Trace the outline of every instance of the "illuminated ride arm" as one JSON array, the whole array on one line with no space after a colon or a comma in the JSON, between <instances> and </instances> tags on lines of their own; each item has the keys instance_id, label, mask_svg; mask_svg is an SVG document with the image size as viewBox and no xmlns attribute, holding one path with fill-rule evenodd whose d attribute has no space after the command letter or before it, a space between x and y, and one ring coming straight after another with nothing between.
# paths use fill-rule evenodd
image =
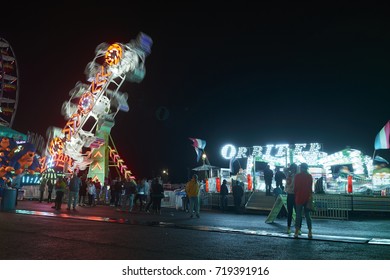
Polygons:
<instances>
[{"instance_id":1,"label":"illuminated ride arm","mask_svg":"<svg viewBox=\"0 0 390 280\"><path fill-rule=\"evenodd\" d=\"M141 32L136 39L127 44L116 43L111 45L104 43L100 44L95 51L96 55L94 59L87 65L85 73L90 85L79 82L74 87L69 93L71 97L68 102L65 102L62 107L62 113L67 121L65 127L60 131L47 131L50 136L48 140L47 153L54 163L59 159L64 159L66 162L67 171L71 172L77 168L83 170L88 167L92 161L89 157L93 151L104 144L104 140L95 136L101 125L106 121L114 121L115 116L120 111L128 112L129 108L127 101L128 97L126 93L119 92L119 89L125 80L136 82L141 82L145 74L145 66L144 68L145 57L150 54L150 50L152 43L151 38Z\"/></svg>"}]
</instances>

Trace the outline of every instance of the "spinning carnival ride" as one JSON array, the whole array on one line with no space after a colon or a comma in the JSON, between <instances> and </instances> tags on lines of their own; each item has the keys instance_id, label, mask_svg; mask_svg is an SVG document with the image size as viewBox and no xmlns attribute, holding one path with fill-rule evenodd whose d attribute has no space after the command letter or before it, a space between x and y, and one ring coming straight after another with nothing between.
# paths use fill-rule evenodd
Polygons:
<instances>
[{"instance_id":1,"label":"spinning carnival ride","mask_svg":"<svg viewBox=\"0 0 390 280\"><path fill-rule=\"evenodd\" d=\"M87 66L85 72L89 85L78 81L75 86L69 93L70 97L69 101L63 103L62 112L67 122L63 129L52 127L47 130L48 143L45 156L41 161L42 171L54 166L62 168L65 173L71 173L77 170L84 170L89 166L88 176L103 182L107 178L109 157L116 163L121 173L125 178L131 176L131 172L120 158L115 148L109 146L110 131L114 124L114 119L119 111L130 111L127 102L128 97L126 93L121 93L119 89L125 80L133 82L141 82L145 74L145 57L151 53L152 39L144 33L140 33L137 38L126 44L119 43L111 44L102 43L95 49L96 56Z\"/></svg>"},{"instance_id":2,"label":"spinning carnival ride","mask_svg":"<svg viewBox=\"0 0 390 280\"><path fill-rule=\"evenodd\" d=\"M8 42L4 39L0 37L0 125L8 127L12 127L15 116L18 103L19 88L18 85L18 66L16 60L15 55L12 48Z\"/></svg>"}]
</instances>

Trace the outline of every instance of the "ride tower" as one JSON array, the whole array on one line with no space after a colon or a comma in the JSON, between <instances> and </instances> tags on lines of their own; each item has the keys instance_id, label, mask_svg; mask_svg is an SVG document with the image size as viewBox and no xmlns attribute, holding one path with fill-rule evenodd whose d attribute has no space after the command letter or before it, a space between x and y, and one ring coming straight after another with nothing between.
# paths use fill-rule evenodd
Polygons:
<instances>
[{"instance_id":1,"label":"ride tower","mask_svg":"<svg viewBox=\"0 0 390 280\"><path fill-rule=\"evenodd\" d=\"M87 66L85 72L89 85L78 81L75 86L69 93L70 99L62 104L62 113L67 121L63 129L52 127L47 130L48 141L46 157L43 162L43 169L55 166L62 168L64 173L72 173L79 170L84 170L88 167L88 176L103 183L108 176L109 168L109 159L112 149L109 144L111 130L115 123L115 117L119 111L129 112L129 107L127 103L128 95L119 91L120 87L126 81L141 83L145 75L145 58L151 53L152 39L144 33L139 33L136 39L126 44L118 43L110 44L102 43L95 50L96 56ZM131 176L131 172L127 168L122 161L121 170L123 177Z\"/></svg>"}]
</instances>

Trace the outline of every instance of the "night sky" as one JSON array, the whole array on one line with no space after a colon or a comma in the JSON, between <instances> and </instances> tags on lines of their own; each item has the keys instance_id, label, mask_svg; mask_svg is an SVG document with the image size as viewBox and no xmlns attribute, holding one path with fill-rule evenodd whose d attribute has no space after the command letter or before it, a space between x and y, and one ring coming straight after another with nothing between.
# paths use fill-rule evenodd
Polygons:
<instances>
[{"instance_id":1,"label":"night sky","mask_svg":"<svg viewBox=\"0 0 390 280\"><path fill-rule=\"evenodd\" d=\"M227 143L249 147L255 145L321 142L326 153L333 153L350 146L372 157L375 137L389 119L390 21L384 7L353 4L332 6L311 6L307 4L285 4L279 0L268 4L247 1L223 2L219 4L199 1L154 3L143 1L130 8L124 8L125 2L100 2L94 5L80 4L54 4L42 7L3 3L0 36L10 43L15 53L19 67L20 94L18 107L13 129L25 133L31 131L45 136L50 125L63 128L66 122L61 113L61 104L69 99L69 92L77 81L86 82L84 68L95 56L95 48L101 43L130 42L141 31L153 38L152 52L146 59L146 75L141 83L126 83L120 90L129 94L130 112L118 112L111 134L120 155L136 177L149 177L160 175L162 169L168 169L172 183L185 182L191 169L202 163L196 161L196 154L189 137L202 139L208 141L205 150L212 165L226 168L230 163L221 157L220 150ZM162 119L158 112L165 107L168 113Z\"/></svg>"}]
</instances>

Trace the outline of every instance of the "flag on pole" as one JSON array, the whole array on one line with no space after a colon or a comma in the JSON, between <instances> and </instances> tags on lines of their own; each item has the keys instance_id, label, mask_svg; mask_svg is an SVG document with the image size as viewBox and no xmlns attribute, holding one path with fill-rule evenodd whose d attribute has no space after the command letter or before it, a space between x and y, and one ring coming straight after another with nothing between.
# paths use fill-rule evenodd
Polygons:
<instances>
[{"instance_id":1,"label":"flag on pole","mask_svg":"<svg viewBox=\"0 0 390 280\"><path fill-rule=\"evenodd\" d=\"M375 150L382 149L390 149L390 121L388 121L385 125L380 131L377 135L375 139L375 145L374 143Z\"/></svg>"},{"instance_id":2,"label":"flag on pole","mask_svg":"<svg viewBox=\"0 0 390 280\"><path fill-rule=\"evenodd\" d=\"M193 140L193 144L192 146L194 147L197 154L197 162L199 162L201 154L201 151L204 150L204 149L206 145L206 141L201 139L193 138L189 138L192 142Z\"/></svg>"}]
</instances>

